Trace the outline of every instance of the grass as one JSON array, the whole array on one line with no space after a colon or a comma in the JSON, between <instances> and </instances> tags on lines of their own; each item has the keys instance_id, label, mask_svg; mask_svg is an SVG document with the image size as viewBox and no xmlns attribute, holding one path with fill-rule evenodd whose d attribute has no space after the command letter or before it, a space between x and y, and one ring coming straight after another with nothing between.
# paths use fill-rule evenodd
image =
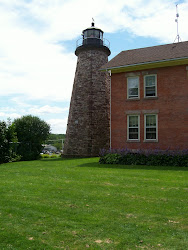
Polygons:
<instances>
[{"instance_id":1,"label":"grass","mask_svg":"<svg viewBox=\"0 0 188 250\"><path fill-rule=\"evenodd\" d=\"M187 202L188 192L188 168L140 166L100 165L97 157L89 159L44 159L39 161L21 162L5 164L0 165L0 249L88 249L174 249L183 250L188 249L188 206Z\"/></svg>"}]
</instances>

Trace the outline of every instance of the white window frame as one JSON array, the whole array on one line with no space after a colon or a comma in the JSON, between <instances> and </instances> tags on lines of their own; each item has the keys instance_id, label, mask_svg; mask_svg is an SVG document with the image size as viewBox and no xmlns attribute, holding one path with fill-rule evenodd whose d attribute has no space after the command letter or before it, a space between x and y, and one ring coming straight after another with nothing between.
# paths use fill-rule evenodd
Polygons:
<instances>
[{"instance_id":1,"label":"white window frame","mask_svg":"<svg viewBox=\"0 0 188 250\"><path fill-rule=\"evenodd\" d=\"M139 99L140 97L140 81L139 76L130 76L132 77L127 77L127 99ZM136 97L132 96L134 97L129 96L129 79L133 79L131 78L137 78L138 80L138 96L134 96Z\"/></svg>"},{"instance_id":2,"label":"white window frame","mask_svg":"<svg viewBox=\"0 0 188 250\"><path fill-rule=\"evenodd\" d=\"M144 98L153 98L157 97L157 75L155 74L151 74L149 75L145 75L144 78ZM146 96L146 78L150 76L154 76L155 78L155 96Z\"/></svg>"},{"instance_id":3,"label":"white window frame","mask_svg":"<svg viewBox=\"0 0 188 250\"><path fill-rule=\"evenodd\" d=\"M127 115L127 141L134 141L139 142L140 140L140 115L138 114L130 114L132 115ZM129 130L131 127L130 128L129 125L129 118L133 116L137 116L138 117L138 135L138 139L130 139L129 136ZM133 128L137 128L137 127L132 127Z\"/></svg>"},{"instance_id":4,"label":"white window frame","mask_svg":"<svg viewBox=\"0 0 188 250\"><path fill-rule=\"evenodd\" d=\"M158 114L154 113L150 113L148 114L144 114L144 141L147 142L153 142L151 141L155 142L158 142ZM146 127L146 117L149 115L155 115L156 119L156 127L152 127L152 126L149 128L156 128L156 139L146 139L146 129L149 127Z\"/></svg>"}]
</instances>

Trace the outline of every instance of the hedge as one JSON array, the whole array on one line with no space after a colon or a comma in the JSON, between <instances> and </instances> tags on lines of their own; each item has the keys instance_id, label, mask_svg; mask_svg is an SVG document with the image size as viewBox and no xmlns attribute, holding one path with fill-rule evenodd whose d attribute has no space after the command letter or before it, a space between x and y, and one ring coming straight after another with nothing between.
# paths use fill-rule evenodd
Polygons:
<instances>
[{"instance_id":1,"label":"hedge","mask_svg":"<svg viewBox=\"0 0 188 250\"><path fill-rule=\"evenodd\" d=\"M132 151L127 149L123 149L119 150L101 150L100 152L100 156L99 163L104 164L113 164L134 165L142 165L163 166L171 166L188 167L188 150L180 151L174 151L168 150L164 151L158 150L139 150L135 152Z\"/></svg>"}]
</instances>

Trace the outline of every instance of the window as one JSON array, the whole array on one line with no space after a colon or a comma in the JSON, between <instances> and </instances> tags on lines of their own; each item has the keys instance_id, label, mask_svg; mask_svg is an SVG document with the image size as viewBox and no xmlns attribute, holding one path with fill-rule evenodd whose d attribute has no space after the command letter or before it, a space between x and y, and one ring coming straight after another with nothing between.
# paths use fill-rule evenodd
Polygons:
<instances>
[{"instance_id":1,"label":"window","mask_svg":"<svg viewBox=\"0 0 188 250\"><path fill-rule=\"evenodd\" d=\"M144 93L145 97L156 97L157 95L157 76L155 75L148 75L144 76Z\"/></svg>"},{"instance_id":2,"label":"window","mask_svg":"<svg viewBox=\"0 0 188 250\"><path fill-rule=\"evenodd\" d=\"M127 98L130 99L135 98L139 98L139 77L128 77L127 80Z\"/></svg>"},{"instance_id":3,"label":"window","mask_svg":"<svg viewBox=\"0 0 188 250\"><path fill-rule=\"evenodd\" d=\"M102 33L98 30L92 29L88 30L87 29L84 33L84 39L89 38L100 38L100 33Z\"/></svg>"},{"instance_id":4,"label":"window","mask_svg":"<svg viewBox=\"0 0 188 250\"><path fill-rule=\"evenodd\" d=\"M153 140L157 141L158 139L158 131L157 122L158 118L156 114L146 114L145 117L145 138L146 142L148 140Z\"/></svg>"},{"instance_id":5,"label":"window","mask_svg":"<svg viewBox=\"0 0 188 250\"><path fill-rule=\"evenodd\" d=\"M137 140L137 142L140 138L140 116L138 115L128 115L128 123L127 121L128 127L128 140Z\"/></svg>"}]
</instances>

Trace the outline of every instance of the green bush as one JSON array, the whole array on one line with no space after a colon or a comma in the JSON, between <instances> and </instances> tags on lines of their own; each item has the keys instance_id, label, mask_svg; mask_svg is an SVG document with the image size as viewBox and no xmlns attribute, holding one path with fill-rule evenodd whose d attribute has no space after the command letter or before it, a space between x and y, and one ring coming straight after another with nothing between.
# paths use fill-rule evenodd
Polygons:
<instances>
[{"instance_id":1,"label":"green bush","mask_svg":"<svg viewBox=\"0 0 188 250\"><path fill-rule=\"evenodd\" d=\"M41 158L50 158L50 155L46 154L41 154Z\"/></svg>"},{"instance_id":2,"label":"green bush","mask_svg":"<svg viewBox=\"0 0 188 250\"><path fill-rule=\"evenodd\" d=\"M57 154L53 154L49 157L52 158L57 158L59 156Z\"/></svg>"},{"instance_id":3,"label":"green bush","mask_svg":"<svg viewBox=\"0 0 188 250\"><path fill-rule=\"evenodd\" d=\"M188 152L174 152L168 151L164 152L160 151L155 151L145 152L141 151L136 153L134 153L128 150L119 150L119 153L117 150L116 152L112 151L113 152L107 151L109 152L103 153L100 157L99 162L102 164L113 164L134 165L143 165L162 166L177 166L188 167Z\"/></svg>"},{"instance_id":4,"label":"green bush","mask_svg":"<svg viewBox=\"0 0 188 250\"><path fill-rule=\"evenodd\" d=\"M47 158L58 158L59 156L60 155L54 154L51 155L47 154L41 154L41 157L42 159Z\"/></svg>"},{"instance_id":5,"label":"green bush","mask_svg":"<svg viewBox=\"0 0 188 250\"><path fill-rule=\"evenodd\" d=\"M13 154L11 160L11 162L17 162L21 160L21 156L14 153Z\"/></svg>"},{"instance_id":6,"label":"green bush","mask_svg":"<svg viewBox=\"0 0 188 250\"><path fill-rule=\"evenodd\" d=\"M13 141L16 141L16 137L14 124L12 124L9 120L8 123L7 123L3 121L0 121L0 164L3 163L5 163L13 161L16 161L21 158L17 155L15 153L13 149Z\"/></svg>"},{"instance_id":7,"label":"green bush","mask_svg":"<svg viewBox=\"0 0 188 250\"><path fill-rule=\"evenodd\" d=\"M100 163L109 164L119 164L121 156L118 154L109 154L105 155L105 156L100 158Z\"/></svg>"}]
</instances>

